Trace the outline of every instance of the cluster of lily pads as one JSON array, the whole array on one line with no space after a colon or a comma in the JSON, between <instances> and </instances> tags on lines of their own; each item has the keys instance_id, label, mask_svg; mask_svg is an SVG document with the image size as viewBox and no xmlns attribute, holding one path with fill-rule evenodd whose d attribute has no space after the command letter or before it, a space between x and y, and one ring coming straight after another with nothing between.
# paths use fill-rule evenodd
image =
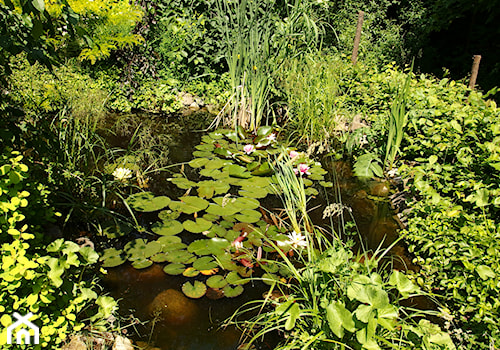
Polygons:
<instances>
[{"instance_id":1,"label":"cluster of lily pads","mask_svg":"<svg viewBox=\"0 0 500 350\"><path fill-rule=\"evenodd\" d=\"M312 185L314 179L324 186L331 186L324 178L325 170L302 154L294 150L287 150L277 143L274 133L270 127L261 127L254 135L241 130L218 130L203 136L202 142L193 153L194 159L188 163L196 171L200 179L189 179L184 172L177 174L168 180L184 191L185 195L175 199L164 196L156 196L150 192L143 192L132 195L126 200L129 206L137 212L158 212L158 220L150 227L143 230L154 234L155 240L140 238L128 242L122 250L111 248L106 249L101 259L104 267L115 267L129 260L137 270L148 267L155 263L162 263L164 272L170 275L181 275L195 279L183 283L182 290L188 297L199 298L205 295L212 298L239 296L243 291L243 285L248 282L258 266L266 261L266 280L279 279L284 274L268 259L276 251L268 242L272 241L284 251L289 251L296 245L295 238L288 235L286 226L265 210L259 200L279 192L273 179L273 161L281 157L288 157L296 164L297 176L302 176L309 196L319 193Z\"/></svg>"}]
</instances>

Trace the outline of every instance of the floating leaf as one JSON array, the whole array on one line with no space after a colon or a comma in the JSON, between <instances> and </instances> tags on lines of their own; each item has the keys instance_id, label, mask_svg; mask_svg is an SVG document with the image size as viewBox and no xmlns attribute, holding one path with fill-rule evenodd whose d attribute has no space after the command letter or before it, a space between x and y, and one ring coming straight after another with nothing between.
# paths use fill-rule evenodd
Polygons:
<instances>
[{"instance_id":1,"label":"floating leaf","mask_svg":"<svg viewBox=\"0 0 500 350\"><path fill-rule=\"evenodd\" d=\"M263 188L255 187L244 187L238 192L241 196L245 197L256 198L265 198L269 193L269 191Z\"/></svg>"},{"instance_id":2,"label":"floating leaf","mask_svg":"<svg viewBox=\"0 0 500 350\"><path fill-rule=\"evenodd\" d=\"M157 263L161 263L167 261L168 259L167 254L163 252L161 252L159 253L154 255L149 259L152 261Z\"/></svg>"},{"instance_id":3,"label":"floating leaf","mask_svg":"<svg viewBox=\"0 0 500 350\"><path fill-rule=\"evenodd\" d=\"M202 218L196 218L196 222L195 222L191 220L187 220L183 222L183 227L188 231L194 233L200 233L209 230L212 226L212 222L206 220Z\"/></svg>"},{"instance_id":4,"label":"floating leaf","mask_svg":"<svg viewBox=\"0 0 500 350\"><path fill-rule=\"evenodd\" d=\"M179 206L179 210L187 214L192 214L199 211L203 210L207 208L209 204L209 202L199 197L191 196L180 197L181 203Z\"/></svg>"},{"instance_id":5,"label":"floating leaf","mask_svg":"<svg viewBox=\"0 0 500 350\"><path fill-rule=\"evenodd\" d=\"M203 158L209 158L213 156L213 153L208 151L203 151L197 150L192 153L194 157Z\"/></svg>"},{"instance_id":6,"label":"floating leaf","mask_svg":"<svg viewBox=\"0 0 500 350\"><path fill-rule=\"evenodd\" d=\"M178 263L171 263L173 264L166 265L163 269L164 272L171 275L178 275L182 274L185 270L185 265Z\"/></svg>"},{"instance_id":7,"label":"floating leaf","mask_svg":"<svg viewBox=\"0 0 500 350\"><path fill-rule=\"evenodd\" d=\"M162 245L162 250L164 246L174 243L181 243L182 241L180 237L176 236L163 236L159 238L156 241Z\"/></svg>"},{"instance_id":8,"label":"floating leaf","mask_svg":"<svg viewBox=\"0 0 500 350\"><path fill-rule=\"evenodd\" d=\"M208 246L208 239L200 239L202 240L197 240L191 243L187 248L188 252L193 253L199 256L207 255L211 254L211 250Z\"/></svg>"},{"instance_id":9,"label":"floating leaf","mask_svg":"<svg viewBox=\"0 0 500 350\"><path fill-rule=\"evenodd\" d=\"M193 262L193 267L198 270L209 270L213 269L217 267L217 263L215 262L211 256L205 256L200 258Z\"/></svg>"},{"instance_id":10,"label":"floating leaf","mask_svg":"<svg viewBox=\"0 0 500 350\"><path fill-rule=\"evenodd\" d=\"M200 273L201 272L193 267L189 267L181 274L186 277L195 277L199 275Z\"/></svg>"},{"instance_id":11,"label":"floating leaf","mask_svg":"<svg viewBox=\"0 0 500 350\"><path fill-rule=\"evenodd\" d=\"M177 250L181 250L187 247L187 245L181 242L171 242L173 243L163 244L162 245L162 251L166 253L172 251ZM170 236L166 236L164 237L168 237ZM160 240L159 238L158 243Z\"/></svg>"},{"instance_id":12,"label":"floating leaf","mask_svg":"<svg viewBox=\"0 0 500 350\"><path fill-rule=\"evenodd\" d=\"M188 163L192 168L198 168L202 167L207 164L210 160L207 158L196 158L192 160Z\"/></svg>"},{"instance_id":13,"label":"floating leaf","mask_svg":"<svg viewBox=\"0 0 500 350\"><path fill-rule=\"evenodd\" d=\"M230 163L229 161L218 158L216 158L209 160L205 165L205 169L219 169Z\"/></svg>"},{"instance_id":14,"label":"floating leaf","mask_svg":"<svg viewBox=\"0 0 500 350\"><path fill-rule=\"evenodd\" d=\"M125 251L128 255L128 259L132 261L139 260L150 257L155 254L160 252L162 248L162 245L156 241L148 242L143 239L136 239L127 243L124 248Z\"/></svg>"},{"instance_id":15,"label":"floating leaf","mask_svg":"<svg viewBox=\"0 0 500 350\"><path fill-rule=\"evenodd\" d=\"M270 126L262 126L257 129L257 135L260 136L269 136L272 132L272 127Z\"/></svg>"},{"instance_id":16,"label":"floating leaf","mask_svg":"<svg viewBox=\"0 0 500 350\"><path fill-rule=\"evenodd\" d=\"M187 190L188 189L195 186L197 184L194 182L189 180L189 179L182 177L176 177L172 178L169 178L168 181L169 181L176 185L178 188Z\"/></svg>"},{"instance_id":17,"label":"floating leaf","mask_svg":"<svg viewBox=\"0 0 500 350\"><path fill-rule=\"evenodd\" d=\"M273 171L268 162L264 162L264 163L254 170L253 170L251 174L254 175L259 176L268 175L272 173L273 173Z\"/></svg>"},{"instance_id":18,"label":"floating leaf","mask_svg":"<svg viewBox=\"0 0 500 350\"><path fill-rule=\"evenodd\" d=\"M180 212L178 211L167 210L163 210L158 213L158 218L164 221L176 220L180 215Z\"/></svg>"},{"instance_id":19,"label":"floating leaf","mask_svg":"<svg viewBox=\"0 0 500 350\"><path fill-rule=\"evenodd\" d=\"M183 226L179 221L173 220L169 220L171 221L156 222L152 227L152 231L157 234L159 235L166 236L172 236L177 234L183 231Z\"/></svg>"},{"instance_id":20,"label":"floating leaf","mask_svg":"<svg viewBox=\"0 0 500 350\"><path fill-rule=\"evenodd\" d=\"M124 252L121 251L114 248L107 248L109 249L105 249L101 258L103 262L102 266L105 267L114 267L118 266L122 264L126 261Z\"/></svg>"},{"instance_id":21,"label":"floating leaf","mask_svg":"<svg viewBox=\"0 0 500 350\"><path fill-rule=\"evenodd\" d=\"M230 188L230 185L222 181L218 180L216 181L202 181L198 183L199 188L198 189L198 194L200 197L207 198L212 198L214 194L224 194L228 192Z\"/></svg>"},{"instance_id":22,"label":"floating leaf","mask_svg":"<svg viewBox=\"0 0 500 350\"><path fill-rule=\"evenodd\" d=\"M257 200L253 198L238 197L233 203L232 205L237 208L241 210L248 209L256 209L260 207L260 202Z\"/></svg>"},{"instance_id":23,"label":"floating leaf","mask_svg":"<svg viewBox=\"0 0 500 350\"><path fill-rule=\"evenodd\" d=\"M186 264L190 262L190 260L195 256L185 250L172 250L174 251L170 251L166 252L167 257L167 261L171 262L172 263L184 263Z\"/></svg>"},{"instance_id":24,"label":"floating leaf","mask_svg":"<svg viewBox=\"0 0 500 350\"><path fill-rule=\"evenodd\" d=\"M246 210L242 210L240 214L236 214L235 217L238 221L245 223L253 223L258 222L262 214L259 212L254 210L244 209Z\"/></svg>"},{"instance_id":25,"label":"floating leaf","mask_svg":"<svg viewBox=\"0 0 500 350\"><path fill-rule=\"evenodd\" d=\"M187 282L182 285L182 290L185 295L191 298L200 298L204 296L206 292L207 288L205 284L199 281L194 281L194 283Z\"/></svg>"},{"instance_id":26,"label":"floating leaf","mask_svg":"<svg viewBox=\"0 0 500 350\"><path fill-rule=\"evenodd\" d=\"M223 206L215 204L210 204L206 210L207 213L216 215L227 216L233 215L239 212L239 208L236 208L230 205Z\"/></svg>"},{"instance_id":27,"label":"floating leaf","mask_svg":"<svg viewBox=\"0 0 500 350\"><path fill-rule=\"evenodd\" d=\"M223 168L223 171L228 172L230 176L240 178L248 178L252 177L251 173L246 170L247 169L243 167L235 164L232 164Z\"/></svg>"},{"instance_id":28,"label":"floating leaf","mask_svg":"<svg viewBox=\"0 0 500 350\"><path fill-rule=\"evenodd\" d=\"M152 261L148 259L142 258L143 259L136 260L132 262L132 267L134 267L136 269L143 269L148 267L152 265L153 263Z\"/></svg>"},{"instance_id":29,"label":"floating leaf","mask_svg":"<svg viewBox=\"0 0 500 350\"><path fill-rule=\"evenodd\" d=\"M243 293L244 289L241 285L235 286L234 288L228 285L226 285L223 289L224 295L229 298L237 297Z\"/></svg>"},{"instance_id":30,"label":"floating leaf","mask_svg":"<svg viewBox=\"0 0 500 350\"><path fill-rule=\"evenodd\" d=\"M138 211L146 212L150 212L160 210L168 206L171 200L169 197L164 196L160 196L156 197L150 192L143 192L130 196L127 200L128 205L132 208Z\"/></svg>"},{"instance_id":31,"label":"floating leaf","mask_svg":"<svg viewBox=\"0 0 500 350\"><path fill-rule=\"evenodd\" d=\"M232 271L225 277L227 282L234 285L239 285L247 283L246 281L241 278L239 274L235 271Z\"/></svg>"},{"instance_id":32,"label":"floating leaf","mask_svg":"<svg viewBox=\"0 0 500 350\"><path fill-rule=\"evenodd\" d=\"M206 284L210 287L216 289L222 288L226 286L227 284L227 282L223 276L219 275L214 275L207 279Z\"/></svg>"}]
</instances>

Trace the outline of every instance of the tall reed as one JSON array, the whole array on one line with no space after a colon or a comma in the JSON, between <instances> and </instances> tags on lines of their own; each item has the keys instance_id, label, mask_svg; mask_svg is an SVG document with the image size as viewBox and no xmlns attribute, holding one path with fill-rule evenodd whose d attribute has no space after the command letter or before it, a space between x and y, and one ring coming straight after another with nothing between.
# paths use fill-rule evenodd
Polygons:
<instances>
[{"instance_id":1,"label":"tall reed","mask_svg":"<svg viewBox=\"0 0 500 350\"><path fill-rule=\"evenodd\" d=\"M219 115L218 121L227 113L230 117L230 123L234 128L238 125L254 130L260 126L264 117L273 85L273 77L287 56L298 46L294 43L300 38L309 45L314 45L319 31L314 21L303 12L299 14L298 10L303 10L303 0L297 0L292 4L286 4L287 19L280 18L276 11L279 6L278 0L243 0L239 1L217 0L217 8L218 14L215 19L216 25L225 37L224 56L228 65L231 85L233 92L228 102Z\"/></svg>"},{"instance_id":2,"label":"tall reed","mask_svg":"<svg viewBox=\"0 0 500 350\"><path fill-rule=\"evenodd\" d=\"M385 166L390 170L393 166L396 156L399 152L400 147L404 134L404 129L406 125L408 114L406 110L407 98L409 91L413 67L413 63L402 87L399 88L397 92L396 97L391 106L389 117L387 142L386 145L386 152L384 162Z\"/></svg>"}]
</instances>

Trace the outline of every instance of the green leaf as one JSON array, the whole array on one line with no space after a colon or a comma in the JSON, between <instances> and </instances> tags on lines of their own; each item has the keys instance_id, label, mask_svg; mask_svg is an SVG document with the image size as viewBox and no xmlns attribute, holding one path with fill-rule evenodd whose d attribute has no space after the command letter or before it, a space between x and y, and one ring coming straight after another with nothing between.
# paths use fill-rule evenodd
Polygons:
<instances>
[{"instance_id":1,"label":"green leaf","mask_svg":"<svg viewBox=\"0 0 500 350\"><path fill-rule=\"evenodd\" d=\"M173 220L168 221L158 222L153 225L151 229L155 233L162 236L172 236L177 234L183 231L183 226L179 221Z\"/></svg>"},{"instance_id":2,"label":"green leaf","mask_svg":"<svg viewBox=\"0 0 500 350\"><path fill-rule=\"evenodd\" d=\"M184 221L183 224L184 229L190 232L195 233L200 233L209 230L212 226L212 222L206 220L202 218L196 218L196 222L189 220Z\"/></svg>"},{"instance_id":3,"label":"green leaf","mask_svg":"<svg viewBox=\"0 0 500 350\"><path fill-rule=\"evenodd\" d=\"M193 267L196 269L201 271L206 270L210 270L215 268L218 266L211 256L205 256L198 259L194 262L193 263Z\"/></svg>"},{"instance_id":4,"label":"green leaf","mask_svg":"<svg viewBox=\"0 0 500 350\"><path fill-rule=\"evenodd\" d=\"M272 127L270 126L262 126L257 129L257 135L260 136L268 136L270 135L272 131Z\"/></svg>"},{"instance_id":5,"label":"green leaf","mask_svg":"<svg viewBox=\"0 0 500 350\"><path fill-rule=\"evenodd\" d=\"M184 264L176 263L171 263L173 264L166 265L163 269L164 272L170 275L178 275L182 274L185 270L185 266Z\"/></svg>"},{"instance_id":6,"label":"green leaf","mask_svg":"<svg viewBox=\"0 0 500 350\"><path fill-rule=\"evenodd\" d=\"M356 330L354 321L353 316L349 310L347 310L343 304L335 301L327 306L326 311L326 315L329 326L332 331L338 338L342 339L344 335L344 329L353 332Z\"/></svg>"},{"instance_id":7,"label":"green leaf","mask_svg":"<svg viewBox=\"0 0 500 350\"><path fill-rule=\"evenodd\" d=\"M489 279L490 278L492 279L496 277L496 275L494 271L489 267L485 265L480 265L476 267L476 271L483 280Z\"/></svg>"},{"instance_id":8,"label":"green leaf","mask_svg":"<svg viewBox=\"0 0 500 350\"><path fill-rule=\"evenodd\" d=\"M146 212L150 212L160 210L168 206L171 202L170 198L165 196L161 196L155 197L153 193L149 192L144 192L136 194L129 197L127 200L128 205L132 208L138 211Z\"/></svg>"},{"instance_id":9,"label":"green leaf","mask_svg":"<svg viewBox=\"0 0 500 350\"><path fill-rule=\"evenodd\" d=\"M126 257L125 253L121 251L114 248L109 248L105 249L101 258L103 262L102 266L105 267L114 267L118 266L122 264L126 261Z\"/></svg>"},{"instance_id":10,"label":"green leaf","mask_svg":"<svg viewBox=\"0 0 500 350\"><path fill-rule=\"evenodd\" d=\"M195 158L188 163L191 167L195 168L199 168L205 165L206 165L207 162L209 162L209 159L205 158Z\"/></svg>"},{"instance_id":11,"label":"green leaf","mask_svg":"<svg viewBox=\"0 0 500 350\"><path fill-rule=\"evenodd\" d=\"M287 310L288 317L285 323L285 329L289 331L293 329L297 320L300 316L300 309L298 304L297 303L293 303L291 307Z\"/></svg>"},{"instance_id":12,"label":"green leaf","mask_svg":"<svg viewBox=\"0 0 500 350\"><path fill-rule=\"evenodd\" d=\"M229 285L227 285L223 287L223 291L224 295L225 296L229 298L233 298L238 296L242 294L244 290L244 288L240 285L233 287Z\"/></svg>"},{"instance_id":13,"label":"green leaf","mask_svg":"<svg viewBox=\"0 0 500 350\"><path fill-rule=\"evenodd\" d=\"M421 289L411 281L408 278L405 274L397 270L394 270L389 279L389 284L395 286L401 294L403 298L408 298L412 292L413 293L417 292Z\"/></svg>"},{"instance_id":14,"label":"green leaf","mask_svg":"<svg viewBox=\"0 0 500 350\"><path fill-rule=\"evenodd\" d=\"M202 282L198 281L194 281L194 283L187 282L182 285L182 290L185 295L191 298L200 298L204 296L206 292L207 288L205 284Z\"/></svg>"},{"instance_id":15,"label":"green leaf","mask_svg":"<svg viewBox=\"0 0 500 350\"><path fill-rule=\"evenodd\" d=\"M207 208L209 204L209 202L199 197L191 196L187 196L179 198L181 201L179 207L178 205L179 210L187 214L193 214L193 213L201 211Z\"/></svg>"},{"instance_id":16,"label":"green leaf","mask_svg":"<svg viewBox=\"0 0 500 350\"><path fill-rule=\"evenodd\" d=\"M43 13L45 9L45 5L44 0L32 0L32 5L41 13Z\"/></svg>"},{"instance_id":17,"label":"green leaf","mask_svg":"<svg viewBox=\"0 0 500 350\"><path fill-rule=\"evenodd\" d=\"M240 178L248 178L252 177L251 173L246 170L246 168L235 164L232 164L223 168L223 171L228 173L230 176Z\"/></svg>"},{"instance_id":18,"label":"green leaf","mask_svg":"<svg viewBox=\"0 0 500 350\"><path fill-rule=\"evenodd\" d=\"M214 275L207 279L206 283L210 288L219 289L219 288L223 288L227 285L227 281L225 280L223 276L219 275Z\"/></svg>"}]
</instances>

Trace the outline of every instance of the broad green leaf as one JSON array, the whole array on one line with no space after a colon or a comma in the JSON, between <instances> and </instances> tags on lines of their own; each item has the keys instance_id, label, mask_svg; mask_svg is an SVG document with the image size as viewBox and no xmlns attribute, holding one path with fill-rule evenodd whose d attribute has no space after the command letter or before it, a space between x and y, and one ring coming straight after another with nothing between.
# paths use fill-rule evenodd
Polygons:
<instances>
[{"instance_id":1,"label":"broad green leaf","mask_svg":"<svg viewBox=\"0 0 500 350\"><path fill-rule=\"evenodd\" d=\"M335 301L327 306L326 311L327 320L330 328L335 335L339 338L342 339L344 335L344 329L353 332L356 330L354 321L351 312L345 308L345 307L342 303Z\"/></svg>"},{"instance_id":2,"label":"broad green leaf","mask_svg":"<svg viewBox=\"0 0 500 350\"><path fill-rule=\"evenodd\" d=\"M407 278L405 274L397 270L394 270L389 279L389 284L395 286L401 294L403 298L407 298L411 295L409 294L419 292L420 288Z\"/></svg>"},{"instance_id":3,"label":"broad green leaf","mask_svg":"<svg viewBox=\"0 0 500 350\"><path fill-rule=\"evenodd\" d=\"M476 270L480 277L484 280L491 278L495 278L496 276L495 272L489 267L485 265L480 265L476 267Z\"/></svg>"},{"instance_id":4,"label":"broad green leaf","mask_svg":"<svg viewBox=\"0 0 500 350\"><path fill-rule=\"evenodd\" d=\"M212 226L212 222L206 220L202 218L196 218L196 222L189 220L184 221L183 224L184 229L190 232L195 233L200 233L209 230Z\"/></svg>"},{"instance_id":5,"label":"broad green leaf","mask_svg":"<svg viewBox=\"0 0 500 350\"><path fill-rule=\"evenodd\" d=\"M182 290L185 295L191 298L195 298L195 299L203 297L205 294L207 289L206 285L202 282L198 281L194 281L193 283L189 282L184 283L182 286Z\"/></svg>"},{"instance_id":6,"label":"broad green leaf","mask_svg":"<svg viewBox=\"0 0 500 350\"><path fill-rule=\"evenodd\" d=\"M177 234L183 231L183 226L179 221L173 220L168 221L158 222L153 225L151 229L155 233L162 236L172 236Z\"/></svg>"}]
</instances>

